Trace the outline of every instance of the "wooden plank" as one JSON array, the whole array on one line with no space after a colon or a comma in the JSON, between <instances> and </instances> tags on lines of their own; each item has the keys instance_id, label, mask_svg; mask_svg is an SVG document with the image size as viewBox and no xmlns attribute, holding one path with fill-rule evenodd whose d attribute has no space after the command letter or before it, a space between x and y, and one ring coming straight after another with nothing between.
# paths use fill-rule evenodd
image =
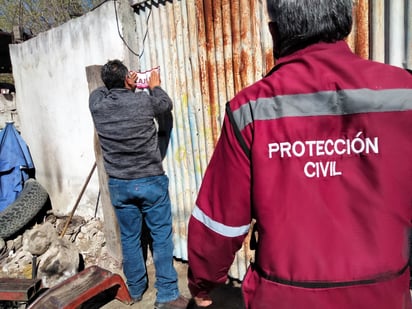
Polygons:
<instances>
[{"instance_id":1,"label":"wooden plank","mask_svg":"<svg viewBox=\"0 0 412 309\"><path fill-rule=\"evenodd\" d=\"M102 152L96 130L94 133L94 146L100 189L100 196L105 224L103 226L103 231L105 235L107 249L109 254L119 263L116 265L120 270L121 266L122 256L121 247L120 232L116 217L110 198L108 187L108 177L104 167ZM90 93L95 89L103 85L100 74L101 68L100 64L86 67L86 74Z\"/></svg>"}]
</instances>

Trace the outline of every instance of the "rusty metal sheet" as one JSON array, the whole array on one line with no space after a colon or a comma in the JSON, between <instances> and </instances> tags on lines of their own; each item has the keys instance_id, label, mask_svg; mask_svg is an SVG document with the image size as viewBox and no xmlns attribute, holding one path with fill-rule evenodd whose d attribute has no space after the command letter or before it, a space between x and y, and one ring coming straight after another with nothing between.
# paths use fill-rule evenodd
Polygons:
<instances>
[{"instance_id":1,"label":"rusty metal sheet","mask_svg":"<svg viewBox=\"0 0 412 309\"><path fill-rule=\"evenodd\" d=\"M196 202L196 197L205 171L219 137L224 116L225 103L242 89L258 80L272 68L275 62L272 53L272 41L268 27L268 19L265 1L245 0L218 0L142 1L134 0L139 47L142 56L136 60L142 70L160 65L162 85L174 101L174 126L168 151L164 163L166 172L170 180L170 193L173 207L175 252L176 257L187 260L187 221ZM364 59L368 58L383 62L388 59L390 29L389 1L379 0L357 0L354 8L353 29L347 41L352 50ZM248 247L248 237L242 249L237 255L229 273L233 278L242 279L253 253ZM406 56L406 62L411 65L411 23L410 14L405 14L407 29L406 48L403 52Z\"/></svg>"},{"instance_id":2,"label":"rusty metal sheet","mask_svg":"<svg viewBox=\"0 0 412 309\"><path fill-rule=\"evenodd\" d=\"M0 301L24 301L26 302L30 300L40 291L41 285L41 279L12 278L0 278Z\"/></svg>"}]
</instances>

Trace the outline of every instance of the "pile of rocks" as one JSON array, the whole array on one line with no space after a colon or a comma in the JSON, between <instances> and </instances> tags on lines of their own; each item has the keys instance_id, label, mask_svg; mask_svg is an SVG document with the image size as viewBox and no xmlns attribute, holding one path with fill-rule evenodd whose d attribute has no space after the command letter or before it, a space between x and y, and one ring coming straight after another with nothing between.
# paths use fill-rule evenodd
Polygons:
<instances>
[{"instance_id":1,"label":"pile of rocks","mask_svg":"<svg viewBox=\"0 0 412 309\"><path fill-rule=\"evenodd\" d=\"M42 224L38 224L11 240L0 242L0 277L19 278L31 278L35 276L42 279L43 286L50 287L73 275L83 268L93 265L97 265L114 272L118 272L121 266L119 261L114 260L107 252L105 244L105 239L102 229L103 222L97 218L86 218L75 216L68 221L68 217L58 217L54 215L48 215Z\"/></svg>"},{"instance_id":2,"label":"pile of rocks","mask_svg":"<svg viewBox=\"0 0 412 309\"><path fill-rule=\"evenodd\" d=\"M20 124L20 120L17 112L15 94L13 93L2 93L5 91L1 91L0 96L0 128L4 127L6 122L12 121L14 124L17 130L19 130Z\"/></svg>"}]
</instances>

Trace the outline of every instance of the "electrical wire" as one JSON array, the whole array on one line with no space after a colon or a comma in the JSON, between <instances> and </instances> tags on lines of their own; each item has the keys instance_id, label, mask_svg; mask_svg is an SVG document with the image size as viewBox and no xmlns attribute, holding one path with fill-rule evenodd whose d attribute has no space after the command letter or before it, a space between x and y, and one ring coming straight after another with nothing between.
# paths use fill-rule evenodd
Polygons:
<instances>
[{"instance_id":1,"label":"electrical wire","mask_svg":"<svg viewBox=\"0 0 412 309\"><path fill-rule=\"evenodd\" d=\"M148 35L148 27L149 29L148 22L152 12L151 8L146 19L146 30L145 34L143 38L142 45L143 46L142 50L140 54L136 52L131 48L122 35L120 31L120 29L118 15L116 4L116 0L113 1L114 5L115 14L116 18L116 22L118 33L119 36L125 45L129 50L131 52L135 55L140 59L142 56L144 52L144 44L146 39Z\"/></svg>"}]
</instances>

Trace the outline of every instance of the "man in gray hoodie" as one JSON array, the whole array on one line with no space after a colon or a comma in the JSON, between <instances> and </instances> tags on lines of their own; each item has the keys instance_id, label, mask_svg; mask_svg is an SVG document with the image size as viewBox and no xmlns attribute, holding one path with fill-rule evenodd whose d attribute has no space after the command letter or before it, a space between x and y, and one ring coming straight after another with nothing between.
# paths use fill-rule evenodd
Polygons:
<instances>
[{"instance_id":1,"label":"man in gray hoodie","mask_svg":"<svg viewBox=\"0 0 412 309\"><path fill-rule=\"evenodd\" d=\"M147 276L141 243L143 219L149 230L153 241L153 255L156 272L156 282L157 296L154 309L178 309L187 307L188 300L179 294L177 282L177 274L173 265L173 249L171 205L168 190L169 181L162 166L162 158L158 143L157 130L154 119L164 113L172 111L172 102L169 96L160 86L160 79L158 71L153 71L149 79L149 93L145 91L135 91L137 72L129 72L128 68L119 60L110 60L102 67L101 76L105 86L92 91L89 100L89 107L99 139L102 150L105 168L109 178L108 182L111 199L120 226L123 257L123 268L130 294L134 301L140 301L147 287Z\"/></svg>"}]
</instances>

